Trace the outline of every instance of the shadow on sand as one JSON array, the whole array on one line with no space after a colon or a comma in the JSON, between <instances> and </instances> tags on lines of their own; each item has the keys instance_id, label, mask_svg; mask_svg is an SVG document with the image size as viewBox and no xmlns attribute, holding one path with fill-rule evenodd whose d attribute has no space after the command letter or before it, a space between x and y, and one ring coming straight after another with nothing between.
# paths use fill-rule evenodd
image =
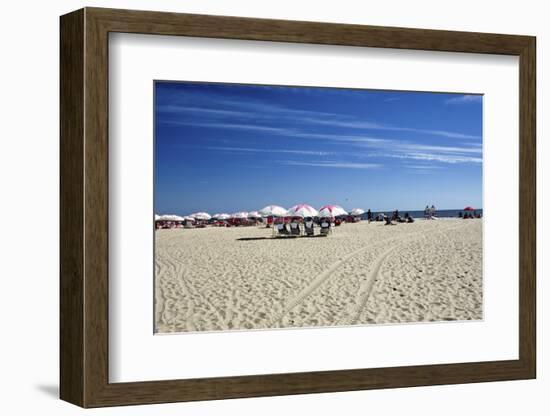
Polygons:
<instances>
[{"instance_id":1,"label":"shadow on sand","mask_svg":"<svg viewBox=\"0 0 550 416\"><path fill-rule=\"evenodd\" d=\"M264 237L244 237L236 239L238 241L247 241L268 240L282 240L289 239L304 238L308 239L309 238L326 237L326 235L316 234L318 235L310 236L291 236L293 235L286 236Z\"/></svg>"}]
</instances>

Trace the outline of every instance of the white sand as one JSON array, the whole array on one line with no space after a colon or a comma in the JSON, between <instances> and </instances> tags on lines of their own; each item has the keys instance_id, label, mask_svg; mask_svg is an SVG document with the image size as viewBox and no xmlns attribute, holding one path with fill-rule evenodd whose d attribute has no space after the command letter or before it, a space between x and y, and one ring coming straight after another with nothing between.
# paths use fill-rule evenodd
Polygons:
<instances>
[{"instance_id":1,"label":"white sand","mask_svg":"<svg viewBox=\"0 0 550 416\"><path fill-rule=\"evenodd\" d=\"M172 332L319 326L336 326L356 324L482 319L482 219L432 221L418 220L414 223L391 226L364 222L336 227L330 237L300 238L271 238L271 229L251 227L162 230L156 232L156 320L158 332Z\"/></svg>"}]
</instances>

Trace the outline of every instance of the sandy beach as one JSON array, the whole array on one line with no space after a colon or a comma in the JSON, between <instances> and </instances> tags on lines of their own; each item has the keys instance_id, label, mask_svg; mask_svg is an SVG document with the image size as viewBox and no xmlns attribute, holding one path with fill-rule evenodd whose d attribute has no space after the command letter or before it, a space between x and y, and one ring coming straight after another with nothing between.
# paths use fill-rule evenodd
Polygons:
<instances>
[{"instance_id":1,"label":"sandy beach","mask_svg":"<svg viewBox=\"0 0 550 416\"><path fill-rule=\"evenodd\" d=\"M441 219L432 221L418 220L414 223L385 226L380 222L347 224L335 228L330 237L271 238L271 229L250 227L156 230L155 293L156 330L160 333L177 332L355 325L391 323L482 319L482 220Z\"/></svg>"}]
</instances>

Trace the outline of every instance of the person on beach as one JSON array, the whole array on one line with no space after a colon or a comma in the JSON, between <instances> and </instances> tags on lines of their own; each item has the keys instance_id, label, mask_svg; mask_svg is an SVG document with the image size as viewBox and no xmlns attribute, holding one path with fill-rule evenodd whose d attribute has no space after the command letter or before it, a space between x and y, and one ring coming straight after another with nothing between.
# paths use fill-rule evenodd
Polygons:
<instances>
[{"instance_id":1,"label":"person on beach","mask_svg":"<svg viewBox=\"0 0 550 416\"><path fill-rule=\"evenodd\" d=\"M397 225L392 222L392 217L391 219L388 215L384 215L385 224L383 225Z\"/></svg>"},{"instance_id":2,"label":"person on beach","mask_svg":"<svg viewBox=\"0 0 550 416\"><path fill-rule=\"evenodd\" d=\"M437 212L435 207L433 204L430 209L430 215L431 217L435 217L437 216Z\"/></svg>"},{"instance_id":3,"label":"person on beach","mask_svg":"<svg viewBox=\"0 0 550 416\"><path fill-rule=\"evenodd\" d=\"M399 222L403 222L403 221L399 214L399 211L396 209L393 213L392 217L392 221Z\"/></svg>"},{"instance_id":4,"label":"person on beach","mask_svg":"<svg viewBox=\"0 0 550 416\"><path fill-rule=\"evenodd\" d=\"M414 219L410 216L408 212L406 214L405 212L404 218L404 222L409 223L413 223L414 221Z\"/></svg>"},{"instance_id":5,"label":"person on beach","mask_svg":"<svg viewBox=\"0 0 550 416\"><path fill-rule=\"evenodd\" d=\"M427 204L424 211L424 215L425 219L430 219L430 209L428 205Z\"/></svg>"},{"instance_id":6,"label":"person on beach","mask_svg":"<svg viewBox=\"0 0 550 416\"><path fill-rule=\"evenodd\" d=\"M367 214L367 218L369 225L372 220L372 213L370 209L368 209Z\"/></svg>"}]
</instances>

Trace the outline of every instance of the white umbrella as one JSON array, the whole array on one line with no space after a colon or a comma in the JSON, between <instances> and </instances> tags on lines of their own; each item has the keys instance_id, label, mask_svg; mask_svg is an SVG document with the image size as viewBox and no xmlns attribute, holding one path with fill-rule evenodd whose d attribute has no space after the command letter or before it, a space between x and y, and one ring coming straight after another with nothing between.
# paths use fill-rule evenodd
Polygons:
<instances>
[{"instance_id":1,"label":"white umbrella","mask_svg":"<svg viewBox=\"0 0 550 416\"><path fill-rule=\"evenodd\" d=\"M190 221L195 222L195 218L191 216L186 216L182 218L185 220L183 221Z\"/></svg>"},{"instance_id":2,"label":"white umbrella","mask_svg":"<svg viewBox=\"0 0 550 416\"><path fill-rule=\"evenodd\" d=\"M267 217L273 216L278 217L282 217L286 215L287 210L282 207L275 205L269 205L259 210L260 215Z\"/></svg>"},{"instance_id":3,"label":"white umbrella","mask_svg":"<svg viewBox=\"0 0 550 416\"><path fill-rule=\"evenodd\" d=\"M248 217L248 212L238 212L230 215L231 218L242 219L247 219Z\"/></svg>"},{"instance_id":4,"label":"white umbrella","mask_svg":"<svg viewBox=\"0 0 550 416\"><path fill-rule=\"evenodd\" d=\"M287 216L294 217L314 217L318 215L318 214L317 210L310 206L306 204L299 204L290 208L287 212Z\"/></svg>"},{"instance_id":5,"label":"white umbrella","mask_svg":"<svg viewBox=\"0 0 550 416\"><path fill-rule=\"evenodd\" d=\"M158 220L162 219L160 218L162 217L156 214L154 216L155 221Z\"/></svg>"},{"instance_id":6,"label":"white umbrella","mask_svg":"<svg viewBox=\"0 0 550 416\"><path fill-rule=\"evenodd\" d=\"M224 220L230 218L230 215L226 213L220 213L213 215L212 218L220 220Z\"/></svg>"},{"instance_id":7,"label":"white umbrella","mask_svg":"<svg viewBox=\"0 0 550 416\"><path fill-rule=\"evenodd\" d=\"M248 217L251 218L261 218L261 216L259 212L257 211L252 211L248 213Z\"/></svg>"},{"instance_id":8,"label":"white umbrella","mask_svg":"<svg viewBox=\"0 0 550 416\"><path fill-rule=\"evenodd\" d=\"M180 216L176 215L163 215L158 219L166 221L184 221L184 218Z\"/></svg>"},{"instance_id":9,"label":"white umbrella","mask_svg":"<svg viewBox=\"0 0 550 416\"><path fill-rule=\"evenodd\" d=\"M365 213L366 212L362 209L358 208L355 208L351 210L351 215L355 216L359 216Z\"/></svg>"},{"instance_id":10,"label":"white umbrella","mask_svg":"<svg viewBox=\"0 0 550 416\"><path fill-rule=\"evenodd\" d=\"M343 208L337 205L326 205L319 209L319 217L323 217L325 218L330 217L334 217L348 214Z\"/></svg>"},{"instance_id":11,"label":"white umbrella","mask_svg":"<svg viewBox=\"0 0 550 416\"><path fill-rule=\"evenodd\" d=\"M208 213L204 212L199 212L189 215L192 217L199 220L210 220L211 218L211 217Z\"/></svg>"}]
</instances>

